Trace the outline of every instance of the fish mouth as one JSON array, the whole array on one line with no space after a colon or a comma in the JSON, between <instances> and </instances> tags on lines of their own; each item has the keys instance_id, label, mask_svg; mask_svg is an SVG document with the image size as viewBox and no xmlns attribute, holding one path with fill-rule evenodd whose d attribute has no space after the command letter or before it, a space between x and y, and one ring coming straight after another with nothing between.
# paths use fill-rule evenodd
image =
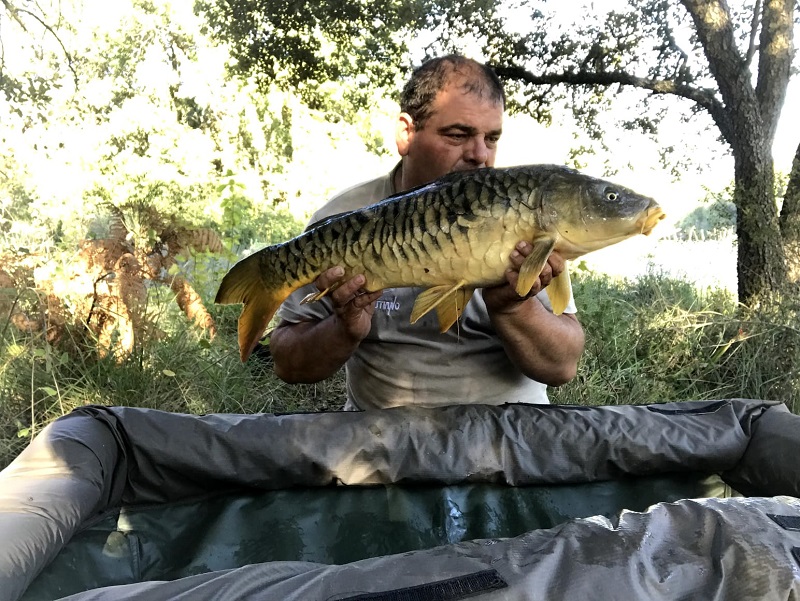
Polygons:
<instances>
[{"instance_id":1,"label":"fish mouth","mask_svg":"<svg viewBox=\"0 0 800 601\"><path fill-rule=\"evenodd\" d=\"M660 221L666 217L666 213L658 206L653 206L648 208L645 214L637 221L636 225L642 234L649 235L658 223Z\"/></svg>"}]
</instances>

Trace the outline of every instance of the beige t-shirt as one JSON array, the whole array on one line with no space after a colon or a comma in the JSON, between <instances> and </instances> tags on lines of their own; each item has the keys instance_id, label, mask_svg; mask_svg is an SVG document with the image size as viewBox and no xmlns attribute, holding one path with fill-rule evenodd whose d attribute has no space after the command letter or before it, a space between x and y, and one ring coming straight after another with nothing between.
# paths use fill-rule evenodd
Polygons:
<instances>
[{"instance_id":1,"label":"beige t-shirt","mask_svg":"<svg viewBox=\"0 0 800 601\"><path fill-rule=\"evenodd\" d=\"M546 386L523 375L508 357L490 322L481 291L477 290L468 304L460 320L445 333L440 333L435 312L429 313L414 324L410 323L411 310L420 288L386 288L376 304L370 332L345 365L347 382L348 408L359 409L385 408L402 405L436 406L458 404L548 403ZM351 188L333 198L312 217L311 223L342 212L358 209L393 194L393 170L390 174ZM312 284L293 293L278 310L279 318L292 322L324 319L333 313L329 298L305 305L298 304L306 295L316 290ZM549 310L550 304L545 292L536 296ZM576 313L572 297L565 312Z\"/></svg>"}]
</instances>

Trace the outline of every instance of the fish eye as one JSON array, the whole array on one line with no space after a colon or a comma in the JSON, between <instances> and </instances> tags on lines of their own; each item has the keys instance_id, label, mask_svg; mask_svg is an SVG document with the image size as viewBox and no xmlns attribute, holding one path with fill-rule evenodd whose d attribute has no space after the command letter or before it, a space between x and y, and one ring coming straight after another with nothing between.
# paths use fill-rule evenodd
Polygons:
<instances>
[{"instance_id":1,"label":"fish eye","mask_svg":"<svg viewBox=\"0 0 800 601\"><path fill-rule=\"evenodd\" d=\"M619 198L619 194L615 191L611 189L607 189L605 192L606 199L610 201L615 201Z\"/></svg>"}]
</instances>

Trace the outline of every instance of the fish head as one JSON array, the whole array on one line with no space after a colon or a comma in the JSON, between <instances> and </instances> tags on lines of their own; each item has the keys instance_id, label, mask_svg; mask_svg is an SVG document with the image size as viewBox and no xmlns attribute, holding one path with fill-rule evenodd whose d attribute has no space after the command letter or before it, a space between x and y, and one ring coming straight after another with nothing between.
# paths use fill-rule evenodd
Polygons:
<instances>
[{"instance_id":1,"label":"fish head","mask_svg":"<svg viewBox=\"0 0 800 601\"><path fill-rule=\"evenodd\" d=\"M549 230L559 233L556 249L569 259L606 247L639 234L649 235L655 227L666 215L655 200L627 188L602 179L591 177L566 168L552 174L544 188L541 202L542 218Z\"/></svg>"}]
</instances>

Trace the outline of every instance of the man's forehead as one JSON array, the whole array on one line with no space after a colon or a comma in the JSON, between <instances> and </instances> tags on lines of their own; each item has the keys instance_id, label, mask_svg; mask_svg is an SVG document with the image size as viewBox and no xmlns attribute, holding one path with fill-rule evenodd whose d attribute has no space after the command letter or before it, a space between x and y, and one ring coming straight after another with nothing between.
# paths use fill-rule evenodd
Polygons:
<instances>
[{"instance_id":1,"label":"man's forehead","mask_svg":"<svg viewBox=\"0 0 800 601\"><path fill-rule=\"evenodd\" d=\"M497 102L486 96L463 88L448 86L438 93L435 100L432 104L429 118L437 122L437 128L457 127L463 129L469 128L480 129L501 129L504 110L501 102Z\"/></svg>"},{"instance_id":2,"label":"man's forehead","mask_svg":"<svg viewBox=\"0 0 800 601\"><path fill-rule=\"evenodd\" d=\"M493 96L490 83L479 77L470 77L457 73L452 73L447 79L437 95L437 99L445 95L462 96L486 103L499 105L502 109L502 102Z\"/></svg>"}]
</instances>

